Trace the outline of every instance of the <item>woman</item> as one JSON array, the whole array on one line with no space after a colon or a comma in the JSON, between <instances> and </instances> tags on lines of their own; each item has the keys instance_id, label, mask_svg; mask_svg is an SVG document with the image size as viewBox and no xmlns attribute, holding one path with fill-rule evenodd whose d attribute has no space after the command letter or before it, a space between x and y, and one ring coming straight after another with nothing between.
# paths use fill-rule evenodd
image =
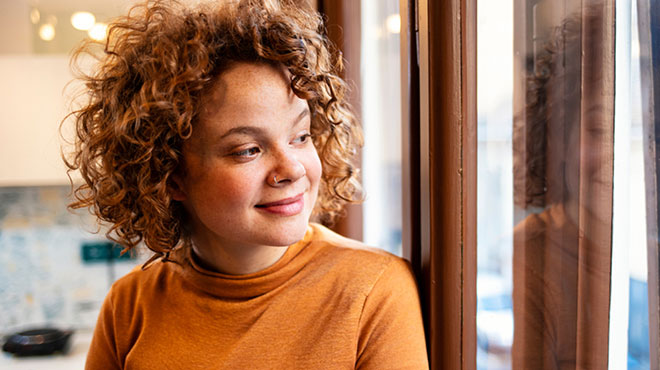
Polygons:
<instances>
[{"instance_id":1,"label":"woman","mask_svg":"<svg viewBox=\"0 0 660 370\"><path fill-rule=\"evenodd\" d=\"M87 368L224 369L296 368L311 369L358 368L363 369L428 368L416 283L404 260L342 237L309 219L330 223L346 202L357 200L360 188L351 158L361 140L361 131L345 100L346 83L338 77L342 60L333 56L318 14L288 2L236 1L190 8L161 0L135 10L111 26L104 53L94 75L86 77L91 100L75 114L77 129L76 151L67 165L81 173L85 183L77 189L74 208L88 207L109 226L109 235L130 250L142 242L155 253L152 259L114 284L102 307L87 361Z\"/></svg>"}]
</instances>

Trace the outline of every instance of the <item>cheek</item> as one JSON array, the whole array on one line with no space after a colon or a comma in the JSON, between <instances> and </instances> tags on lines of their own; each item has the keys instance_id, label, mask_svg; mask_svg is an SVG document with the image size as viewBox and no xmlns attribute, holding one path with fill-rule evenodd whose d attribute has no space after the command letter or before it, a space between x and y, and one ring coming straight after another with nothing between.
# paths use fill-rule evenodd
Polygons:
<instances>
[{"instance_id":1,"label":"cheek","mask_svg":"<svg viewBox=\"0 0 660 370\"><path fill-rule=\"evenodd\" d=\"M322 165L318 154L314 148L310 154L305 164L307 176L312 184L312 186L317 187L321 177L322 173Z\"/></svg>"},{"instance_id":2,"label":"cheek","mask_svg":"<svg viewBox=\"0 0 660 370\"><path fill-rule=\"evenodd\" d=\"M251 201L254 195L255 189L259 186L260 182L255 178L254 173L246 173L242 171L225 171L222 175L217 177L214 181L215 189L209 189L209 191L217 192L227 203L232 203L241 204L247 201Z\"/></svg>"},{"instance_id":3,"label":"cheek","mask_svg":"<svg viewBox=\"0 0 660 370\"><path fill-rule=\"evenodd\" d=\"M227 170L220 166L207 166L196 171L198 175L191 179L193 189L191 189L197 204L201 205L208 204L213 204L216 206L228 206L241 204L251 200L253 192L257 182L253 174L242 171L237 171Z\"/></svg>"}]
</instances>

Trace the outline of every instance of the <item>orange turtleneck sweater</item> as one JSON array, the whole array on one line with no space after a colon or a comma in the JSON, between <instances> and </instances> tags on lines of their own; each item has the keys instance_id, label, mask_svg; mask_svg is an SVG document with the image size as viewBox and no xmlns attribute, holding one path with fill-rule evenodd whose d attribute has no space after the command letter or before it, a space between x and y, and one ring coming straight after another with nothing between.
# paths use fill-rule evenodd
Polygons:
<instances>
[{"instance_id":1,"label":"orange turtleneck sweater","mask_svg":"<svg viewBox=\"0 0 660 370\"><path fill-rule=\"evenodd\" d=\"M304 239L290 247L279 261L265 270L247 275L227 275L204 270L182 252L170 257L172 261L156 263L145 270L135 270L116 282L104 302L87 359L86 369L383 369L427 369L428 365L419 300L414 279L407 263L400 258L379 250L367 248L355 241L344 238L317 224L310 224Z\"/></svg>"}]
</instances>

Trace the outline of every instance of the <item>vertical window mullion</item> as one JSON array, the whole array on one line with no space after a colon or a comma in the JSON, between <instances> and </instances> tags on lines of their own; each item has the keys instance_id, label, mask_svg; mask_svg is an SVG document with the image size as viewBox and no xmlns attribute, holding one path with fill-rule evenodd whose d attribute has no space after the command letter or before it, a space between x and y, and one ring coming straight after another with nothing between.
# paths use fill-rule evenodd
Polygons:
<instances>
[{"instance_id":1,"label":"vertical window mullion","mask_svg":"<svg viewBox=\"0 0 660 370\"><path fill-rule=\"evenodd\" d=\"M657 179L660 160L658 144L660 140L660 127L658 120L657 108L660 101L660 74L658 70L660 63L660 35L658 31L660 24L660 5L657 1L645 0L638 0L638 19L640 50L640 67L642 87L643 123L646 201L648 280L649 330L650 342L650 361L652 370L660 368L660 355L659 351L660 341L660 309L659 305L660 283L659 270L660 258L659 251L660 207L658 195L660 184Z\"/></svg>"}]
</instances>

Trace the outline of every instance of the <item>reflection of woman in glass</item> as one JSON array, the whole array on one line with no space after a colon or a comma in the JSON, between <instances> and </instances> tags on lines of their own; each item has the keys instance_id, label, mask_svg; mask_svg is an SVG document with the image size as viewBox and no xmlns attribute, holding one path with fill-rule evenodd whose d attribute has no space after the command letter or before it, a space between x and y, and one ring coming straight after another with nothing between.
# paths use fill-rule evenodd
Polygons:
<instances>
[{"instance_id":1,"label":"reflection of woman in glass","mask_svg":"<svg viewBox=\"0 0 660 370\"><path fill-rule=\"evenodd\" d=\"M614 101L607 89L594 89L602 83L605 58L596 56L592 49L603 43L603 6L583 9L583 13L563 20L544 47L535 54L534 71L527 82L525 114L516 119L514 130L514 192L517 206L525 210L526 216L514 229L514 287L513 291L515 328L513 350L513 367L548 369L597 367L586 354L578 359L578 345L594 339L584 339L580 328L590 324L590 318L607 307L579 307L584 303L598 301L603 284L592 284L591 281L609 281L609 264L600 263L608 260L611 215L599 210L611 210L611 157L611 122L607 116L608 108L603 102ZM587 46L582 44L582 40L599 41Z\"/></svg>"},{"instance_id":2,"label":"reflection of woman in glass","mask_svg":"<svg viewBox=\"0 0 660 370\"><path fill-rule=\"evenodd\" d=\"M188 9L169 2L157 2L136 10L111 26L104 56L93 75L86 78L91 100L75 114L77 126L76 151L68 166L81 172L85 183L77 189L75 207L88 207L110 226L110 234L129 250L142 242L156 254L146 265L116 282L104 302L88 357L87 368L216 368L239 369L280 368L428 368L418 297L410 269L402 259L342 237L309 219L331 222L345 202L355 200L360 188L350 161L360 140L360 129L345 100L345 83L338 75L342 65L330 50L319 15L284 1L237 1Z\"/></svg>"}]
</instances>

